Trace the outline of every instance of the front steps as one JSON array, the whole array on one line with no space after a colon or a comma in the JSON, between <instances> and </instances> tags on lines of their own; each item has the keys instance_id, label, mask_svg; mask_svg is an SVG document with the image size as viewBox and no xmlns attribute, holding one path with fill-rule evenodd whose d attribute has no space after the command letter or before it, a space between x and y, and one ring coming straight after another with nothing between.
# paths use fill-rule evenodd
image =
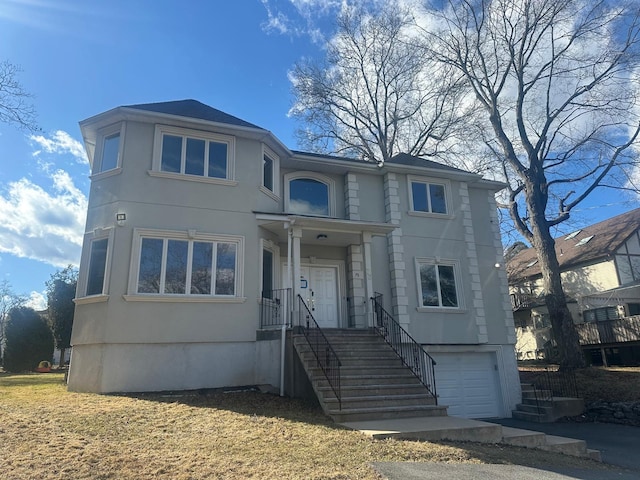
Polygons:
<instances>
[{"instance_id":1,"label":"front steps","mask_svg":"<svg viewBox=\"0 0 640 480\"><path fill-rule=\"evenodd\" d=\"M322 329L341 361L341 382L342 402L341 409L339 402L320 368L316 366L316 359L303 335L293 335L293 343L324 412L338 422L361 421L377 419L434 416L446 416L446 407L436 405L435 399L405 365L384 340L371 330L346 330Z\"/></svg>"},{"instance_id":2,"label":"front steps","mask_svg":"<svg viewBox=\"0 0 640 480\"><path fill-rule=\"evenodd\" d=\"M585 408L584 400L579 398L558 397L554 397L550 400L536 400L536 393L532 385L521 383L522 391L522 403L517 405L515 410L512 413L513 418L532 422L543 423L551 423L565 416L577 416L584 412ZM551 397L550 392L543 390L538 390L538 397Z\"/></svg>"}]
</instances>

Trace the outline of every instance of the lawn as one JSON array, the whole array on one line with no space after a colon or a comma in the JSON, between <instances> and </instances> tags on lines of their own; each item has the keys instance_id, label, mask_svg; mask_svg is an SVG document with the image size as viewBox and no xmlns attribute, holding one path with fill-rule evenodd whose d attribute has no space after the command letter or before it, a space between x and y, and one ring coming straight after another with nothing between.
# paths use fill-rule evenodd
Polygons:
<instances>
[{"instance_id":1,"label":"lawn","mask_svg":"<svg viewBox=\"0 0 640 480\"><path fill-rule=\"evenodd\" d=\"M370 466L372 462L401 461L419 461L516 464L544 468L565 467L606 468L592 462L550 453L503 446L466 443L438 443L392 440L374 441L357 432L341 429L327 419L317 407L303 402L255 392L247 392L173 395L98 395L66 392L62 374L0 375L0 477L11 479L223 479L380 479Z\"/></svg>"}]
</instances>

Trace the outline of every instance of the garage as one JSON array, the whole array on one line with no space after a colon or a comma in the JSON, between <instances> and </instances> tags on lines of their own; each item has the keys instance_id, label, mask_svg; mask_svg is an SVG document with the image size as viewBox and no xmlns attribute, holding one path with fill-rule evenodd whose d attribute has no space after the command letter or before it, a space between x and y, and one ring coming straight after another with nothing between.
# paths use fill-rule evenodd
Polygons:
<instances>
[{"instance_id":1,"label":"garage","mask_svg":"<svg viewBox=\"0 0 640 480\"><path fill-rule=\"evenodd\" d=\"M501 397L502 399L495 352L462 352L458 353L431 353L437 363L435 369L437 391L439 404L448 406L448 415L469 418L487 418L504 417Z\"/></svg>"}]
</instances>

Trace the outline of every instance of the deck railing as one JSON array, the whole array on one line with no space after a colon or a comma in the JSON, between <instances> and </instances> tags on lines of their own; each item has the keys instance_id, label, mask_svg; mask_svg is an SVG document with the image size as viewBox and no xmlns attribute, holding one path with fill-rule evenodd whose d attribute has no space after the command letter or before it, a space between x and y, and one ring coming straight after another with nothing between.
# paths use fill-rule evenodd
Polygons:
<instances>
[{"instance_id":1,"label":"deck railing","mask_svg":"<svg viewBox=\"0 0 640 480\"><path fill-rule=\"evenodd\" d=\"M424 349L421 344L415 341L411 336L382 306L382 294L377 293L371 298L375 320L375 329L392 348L405 364L427 389L433 396L437 405L437 395L435 377L435 368L436 362Z\"/></svg>"},{"instance_id":2,"label":"deck railing","mask_svg":"<svg viewBox=\"0 0 640 480\"><path fill-rule=\"evenodd\" d=\"M637 315L618 319L579 324L575 325L581 345L591 345L621 343L627 342L640 341L640 316Z\"/></svg>"},{"instance_id":3,"label":"deck railing","mask_svg":"<svg viewBox=\"0 0 640 480\"><path fill-rule=\"evenodd\" d=\"M279 327L283 325L290 325L291 297L291 288L263 291L260 306L260 328L264 329L266 328Z\"/></svg>"},{"instance_id":4,"label":"deck railing","mask_svg":"<svg viewBox=\"0 0 640 480\"><path fill-rule=\"evenodd\" d=\"M298 294L298 318L297 325L299 325L316 359L317 367L321 369L338 401L340 411L341 409L341 363L338 356L309 309L302 297Z\"/></svg>"}]
</instances>

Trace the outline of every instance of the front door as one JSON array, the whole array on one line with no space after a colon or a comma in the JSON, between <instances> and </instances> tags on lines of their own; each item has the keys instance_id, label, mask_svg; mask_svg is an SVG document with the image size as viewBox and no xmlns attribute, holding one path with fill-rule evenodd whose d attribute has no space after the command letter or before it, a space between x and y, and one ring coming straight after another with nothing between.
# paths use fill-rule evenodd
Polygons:
<instances>
[{"instance_id":1,"label":"front door","mask_svg":"<svg viewBox=\"0 0 640 480\"><path fill-rule=\"evenodd\" d=\"M301 295L307 304L313 315L316 321L321 328L338 328L338 307L337 284L337 275L336 268L330 267L302 266L300 282L301 290Z\"/></svg>"}]
</instances>

